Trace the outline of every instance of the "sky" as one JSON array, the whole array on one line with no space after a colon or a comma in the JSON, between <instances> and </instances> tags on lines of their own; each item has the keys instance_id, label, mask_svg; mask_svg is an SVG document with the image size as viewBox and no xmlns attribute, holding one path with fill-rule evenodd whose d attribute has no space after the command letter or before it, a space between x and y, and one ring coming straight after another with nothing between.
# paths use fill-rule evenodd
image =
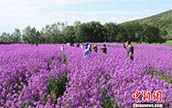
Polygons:
<instances>
[{"instance_id":1,"label":"sky","mask_svg":"<svg viewBox=\"0 0 172 108\"><path fill-rule=\"evenodd\" d=\"M45 25L50 24L57 22L66 22L70 25L74 23L76 21L86 22L93 21L99 21L103 24L107 22L121 23L122 22L138 19L143 18L157 14L172 9L172 0L0 0L0 33L6 32L13 33L15 28L19 28L21 30L25 28L25 27L29 25L32 27L36 27L39 31L43 27L45 27Z\"/></svg>"}]
</instances>

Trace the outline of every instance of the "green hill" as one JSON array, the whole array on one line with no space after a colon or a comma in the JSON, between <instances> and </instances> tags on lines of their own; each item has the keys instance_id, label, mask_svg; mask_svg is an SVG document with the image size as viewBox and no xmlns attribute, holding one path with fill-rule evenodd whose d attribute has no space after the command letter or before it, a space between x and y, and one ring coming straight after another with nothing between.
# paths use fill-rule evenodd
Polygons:
<instances>
[{"instance_id":1,"label":"green hill","mask_svg":"<svg viewBox=\"0 0 172 108\"><path fill-rule=\"evenodd\" d=\"M170 37L168 38L172 40L172 10L171 10L164 12L156 15L141 19L137 20L133 20L141 23L151 24L156 26L163 30L166 30L168 33L168 35L166 36Z\"/></svg>"}]
</instances>

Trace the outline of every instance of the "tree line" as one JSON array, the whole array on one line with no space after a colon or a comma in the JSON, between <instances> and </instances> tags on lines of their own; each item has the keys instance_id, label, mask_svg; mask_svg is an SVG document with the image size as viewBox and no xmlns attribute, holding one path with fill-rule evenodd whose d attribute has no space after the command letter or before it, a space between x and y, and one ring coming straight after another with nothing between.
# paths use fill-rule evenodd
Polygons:
<instances>
[{"instance_id":1,"label":"tree line","mask_svg":"<svg viewBox=\"0 0 172 108\"><path fill-rule=\"evenodd\" d=\"M167 38L166 39L167 32L163 30L160 30L158 27L151 25L135 22L129 22L121 24L117 24L112 22L106 23L103 25L99 22L94 21L86 23L81 23L80 21L76 21L73 25L68 25L64 23L56 23L49 25L47 25L40 30L41 31L38 30L34 27L28 26L21 31L20 30L16 28L14 32L10 34L5 32L0 35L0 43L16 43L37 44L46 44L67 43L73 43L94 42L124 42L128 40L139 43L145 42L148 43L161 43L165 42Z\"/></svg>"}]
</instances>

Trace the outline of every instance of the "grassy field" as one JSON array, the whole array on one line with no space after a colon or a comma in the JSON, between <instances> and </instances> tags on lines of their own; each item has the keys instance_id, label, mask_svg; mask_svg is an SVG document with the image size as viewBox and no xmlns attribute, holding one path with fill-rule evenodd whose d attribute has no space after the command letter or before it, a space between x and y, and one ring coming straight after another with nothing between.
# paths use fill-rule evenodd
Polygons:
<instances>
[{"instance_id":1,"label":"grassy field","mask_svg":"<svg viewBox=\"0 0 172 108\"><path fill-rule=\"evenodd\" d=\"M153 45L165 45L172 46L172 40L168 41L164 42L166 43L150 43ZM138 43L132 42L135 44L141 44L139 43ZM151 44L149 43L141 43L143 44Z\"/></svg>"},{"instance_id":2,"label":"grassy field","mask_svg":"<svg viewBox=\"0 0 172 108\"><path fill-rule=\"evenodd\" d=\"M172 46L172 40L171 40L169 41L168 41L165 43L163 44L167 45Z\"/></svg>"}]
</instances>

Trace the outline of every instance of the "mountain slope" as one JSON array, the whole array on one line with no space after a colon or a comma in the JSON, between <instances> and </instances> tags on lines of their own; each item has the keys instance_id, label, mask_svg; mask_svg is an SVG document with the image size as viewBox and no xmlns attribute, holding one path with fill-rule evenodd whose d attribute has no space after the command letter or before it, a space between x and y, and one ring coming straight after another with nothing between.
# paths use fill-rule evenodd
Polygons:
<instances>
[{"instance_id":1,"label":"mountain slope","mask_svg":"<svg viewBox=\"0 0 172 108\"><path fill-rule=\"evenodd\" d=\"M153 16L137 20L134 21L142 23L152 24L160 28L161 29L163 29L167 31L168 33L168 38L169 36L171 40L172 38L172 10L171 10L164 12Z\"/></svg>"}]
</instances>

